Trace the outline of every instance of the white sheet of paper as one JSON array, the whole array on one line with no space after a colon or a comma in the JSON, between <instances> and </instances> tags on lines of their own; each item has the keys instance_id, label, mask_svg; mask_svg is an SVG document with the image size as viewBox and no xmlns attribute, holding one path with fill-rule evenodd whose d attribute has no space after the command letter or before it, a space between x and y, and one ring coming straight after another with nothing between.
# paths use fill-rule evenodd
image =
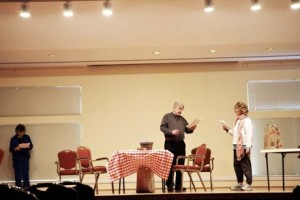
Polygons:
<instances>
[{"instance_id":1,"label":"white sheet of paper","mask_svg":"<svg viewBox=\"0 0 300 200\"><path fill-rule=\"evenodd\" d=\"M188 128L190 128L196 125L201 121L203 120L201 119L195 119L194 121L186 126Z\"/></svg>"},{"instance_id":2,"label":"white sheet of paper","mask_svg":"<svg viewBox=\"0 0 300 200\"><path fill-rule=\"evenodd\" d=\"M30 145L30 143L22 143L18 145L20 146L18 147L24 148L28 148Z\"/></svg>"},{"instance_id":3,"label":"white sheet of paper","mask_svg":"<svg viewBox=\"0 0 300 200\"><path fill-rule=\"evenodd\" d=\"M229 129L227 130L231 129L229 125L223 120L219 120L217 121L221 122L222 126L223 126L227 129Z\"/></svg>"}]
</instances>

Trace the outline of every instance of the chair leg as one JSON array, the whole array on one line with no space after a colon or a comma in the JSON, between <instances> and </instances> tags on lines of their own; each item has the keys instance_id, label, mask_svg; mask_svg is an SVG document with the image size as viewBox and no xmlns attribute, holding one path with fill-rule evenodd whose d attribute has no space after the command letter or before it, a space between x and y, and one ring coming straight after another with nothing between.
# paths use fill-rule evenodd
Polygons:
<instances>
[{"instance_id":1,"label":"chair leg","mask_svg":"<svg viewBox=\"0 0 300 200\"><path fill-rule=\"evenodd\" d=\"M198 173L197 171L198 176L203 187L205 192L206 192L206 188L202 179L202 178L199 171Z\"/></svg>"},{"instance_id":2,"label":"chair leg","mask_svg":"<svg viewBox=\"0 0 300 200\"><path fill-rule=\"evenodd\" d=\"M196 188L193 180L190 172L187 172L189 176L190 180L190 184L192 184L193 188L195 191L196 193Z\"/></svg>"},{"instance_id":3,"label":"chair leg","mask_svg":"<svg viewBox=\"0 0 300 200\"><path fill-rule=\"evenodd\" d=\"M100 174L99 173L95 173L95 181L94 190L96 193L97 195L98 193L98 181Z\"/></svg>"},{"instance_id":4,"label":"chair leg","mask_svg":"<svg viewBox=\"0 0 300 200\"><path fill-rule=\"evenodd\" d=\"M211 190L214 190L212 179L212 172L210 170L210 180Z\"/></svg>"},{"instance_id":5,"label":"chair leg","mask_svg":"<svg viewBox=\"0 0 300 200\"><path fill-rule=\"evenodd\" d=\"M181 188L180 189L182 193L183 191L183 179L184 179L183 175L184 175L183 171L180 171L181 175Z\"/></svg>"},{"instance_id":6,"label":"chair leg","mask_svg":"<svg viewBox=\"0 0 300 200\"><path fill-rule=\"evenodd\" d=\"M80 177L80 183L84 182L83 181L84 175L83 173Z\"/></svg>"}]
</instances>

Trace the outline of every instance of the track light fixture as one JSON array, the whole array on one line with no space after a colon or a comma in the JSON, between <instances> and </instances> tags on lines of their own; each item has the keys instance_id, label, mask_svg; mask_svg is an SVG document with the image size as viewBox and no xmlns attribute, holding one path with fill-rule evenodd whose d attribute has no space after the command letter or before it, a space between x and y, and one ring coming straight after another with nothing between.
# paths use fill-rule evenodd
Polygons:
<instances>
[{"instance_id":1,"label":"track light fixture","mask_svg":"<svg viewBox=\"0 0 300 200\"><path fill-rule=\"evenodd\" d=\"M74 15L73 9L72 6L72 1L85 1L83 0L19 0L22 1L21 6L19 12L20 17L24 18L28 18L31 16L30 11L29 1L38 2L43 2L60 1L64 2L63 7L63 15L66 17L70 17ZM111 0L98 0L103 2L102 14L105 16L111 16L113 13ZM214 9L214 4L213 0L204 0L204 11L208 13L213 12L215 8ZM251 10L256 11L260 10L262 7L260 1L261 0L251 0ZM290 8L294 10L300 9L300 0L291 0ZM18 1L16 0L11 0L7 2L14 1Z\"/></svg>"},{"instance_id":2,"label":"track light fixture","mask_svg":"<svg viewBox=\"0 0 300 200\"><path fill-rule=\"evenodd\" d=\"M30 10L29 3L26 1L24 1L21 5L20 9L19 14L22 18L28 18L32 15L30 15Z\"/></svg>"},{"instance_id":3,"label":"track light fixture","mask_svg":"<svg viewBox=\"0 0 300 200\"><path fill-rule=\"evenodd\" d=\"M112 5L110 1L111 0L106 0L103 2L103 6L102 13L104 16L111 16L113 13L112 9Z\"/></svg>"},{"instance_id":4,"label":"track light fixture","mask_svg":"<svg viewBox=\"0 0 300 200\"><path fill-rule=\"evenodd\" d=\"M300 8L300 0L291 0L291 7L290 5L291 9L294 9L295 10Z\"/></svg>"},{"instance_id":5,"label":"track light fixture","mask_svg":"<svg viewBox=\"0 0 300 200\"><path fill-rule=\"evenodd\" d=\"M257 11L261 9L261 5L259 0L251 0L251 10L256 11Z\"/></svg>"},{"instance_id":6,"label":"track light fixture","mask_svg":"<svg viewBox=\"0 0 300 200\"><path fill-rule=\"evenodd\" d=\"M74 15L72 7L72 3L71 5L70 1L68 1L64 3L63 8L63 15L66 17L70 17Z\"/></svg>"},{"instance_id":7,"label":"track light fixture","mask_svg":"<svg viewBox=\"0 0 300 200\"><path fill-rule=\"evenodd\" d=\"M214 5L213 0L205 0L204 3L204 11L206 12L210 12L214 11Z\"/></svg>"}]
</instances>

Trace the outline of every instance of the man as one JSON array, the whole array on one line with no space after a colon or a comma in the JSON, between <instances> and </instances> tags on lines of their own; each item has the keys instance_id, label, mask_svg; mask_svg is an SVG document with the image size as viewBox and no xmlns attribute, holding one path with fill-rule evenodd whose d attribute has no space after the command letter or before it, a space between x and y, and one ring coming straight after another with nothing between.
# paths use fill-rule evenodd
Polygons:
<instances>
[{"instance_id":1,"label":"man","mask_svg":"<svg viewBox=\"0 0 300 200\"><path fill-rule=\"evenodd\" d=\"M25 134L26 130L25 126L22 124L20 124L16 126L15 131L15 135L11 138L10 143L10 152L12 153L13 165L15 177L15 182L16 186L23 188L29 187L30 186L29 175L29 167L30 151L33 147L33 145L29 135ZM22 185L22 181L23 179L23 183Z\"/></svg>"},{"instance_id":2,"label":"man","mask_svg":"<svg viewBox=\"0 0 300 200\"><path fill-rule=\"evenodd\" d=\"M176 164L177 156L182 155L186 155L186 146L184 141L185 133L193 133L197 125L193 125L189 128L187 127L188 123L185 118L181 116L184 106L181 102L175 102L173 107L173 111L164 115L161 122L160 126L160 130L164 133L165 138L164 149L168 150L174 154L172 166ZM169 192L173 192L174 180L173 182L174 173L171 169L169 176L166 182L167 187ZM180 172L176 172L175 191L180 191L182 181L182 177ZM184 160L182 158L179 162L179 164L184 164ZM182 189L185 191L185 188Z\"/></svg>"}]
</instances>

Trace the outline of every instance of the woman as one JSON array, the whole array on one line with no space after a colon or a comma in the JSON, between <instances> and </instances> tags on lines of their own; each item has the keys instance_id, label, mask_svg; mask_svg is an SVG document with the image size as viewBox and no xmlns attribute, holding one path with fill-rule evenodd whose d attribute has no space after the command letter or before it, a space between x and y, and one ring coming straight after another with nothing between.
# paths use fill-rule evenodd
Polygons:
<instances>
[{"instance_id":1,"label":"woman","mask_svg":"<svg viewBox=\"0 0 300 200\"><path fill-rule=\"evenodd\" d=\"M33 145L29 135L25 134L26 130L25 126L22 124L20 124L16 126L15 131L15 135L11 138L10 143L10 152L12 153L13 165L15 177L15 182L16 186L23 188L29 187L30 186L29 177L29 167L30 151L33 147ZM22 185L22 181L23 179L23 183Z\"/></svg>"},{"instance_id":2,"label":"woman","mask_svg":"<svg viewBox=\"0 0 300 200\"><path fill-rule=\"evenodd\" d=\"M235 121L235 124L233 129L228 128L224 126L222 127L226 132L233 136L233 141L234 163L234 168L236 175L237 180L237 184L231 187L230 189L235 191L239 190L252 191L252 170L250 157L250 153L252 146L253 139L252 126L252 120L248 116L248 107L245 103L241 102L237 102L234 107L234 112L236 113L237 117ZM243 186L244 176L246 177L246 184Z\"/></svg>"}]
</instances>

